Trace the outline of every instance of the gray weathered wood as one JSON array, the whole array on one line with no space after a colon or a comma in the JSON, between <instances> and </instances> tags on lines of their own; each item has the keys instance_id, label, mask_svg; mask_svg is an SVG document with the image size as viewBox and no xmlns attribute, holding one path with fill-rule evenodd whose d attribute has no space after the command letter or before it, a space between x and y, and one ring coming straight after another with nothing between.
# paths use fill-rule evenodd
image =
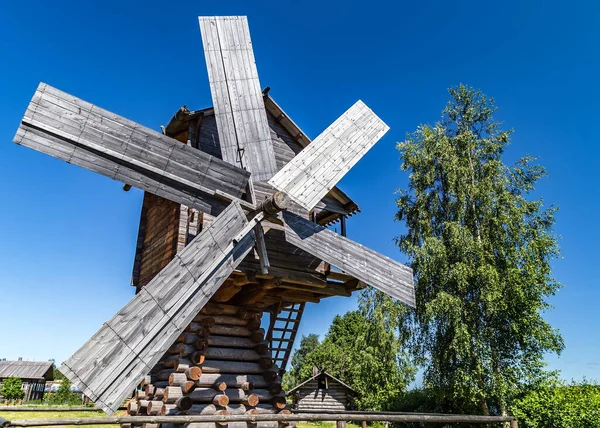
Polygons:
<instances>
[{"instance_id":1,"label":"gray weathered wood","mask_svg":"<svg viewBox=\"0 0 600 428\"><path fill-rule=\"evenodd\" d=\"M218 373L203 373L196 383L200 387L212 387L216 382L225 382L229 388L241 388L246 385L250 384L255 387L260 388L264 388L268 387L270 383L261 375L224 374Z\"/></svg>"},{"instance_id":2,"label":"gray weathered wood","mask_svg":"<svg viewBox=\"0 0 600 428\"><path fill-rule=\"evenodd\" d=\"M227 206L227 200L214 196L216 192L227 194L237 199L241 196L248 182L248 172L152 130L58 90L42 82L35 93L14 139L15 142L152 193L208 213L217 214Z\"/></svg>"},{"instance_id":3,"label":"gray weathered wood","mask_svg":"<svg viewBox=\"0 0 600 428\"><path fill-rule=\"evenodd\" d=\"M276 161L271 139L270 131L254 57L247 19L245 16L228 16L212 17L199 17L202 38L219 137L223 159L235 165L249 169L255 182L269 180L277 170Z\"/></svg>"},{"instance_id":4,"label":"gray weathered wood","mask_svg":"<svg viewBox=\"0 0 600 428\"><path fill-rule=\"evenodd\" d=\"M251 349L229 348L224 348L208 347L204 352L205 357L208 359L226 360L239 361L257 361L260 359L260 355L255 351Z\"/></svg>"},{"instance_id":5,"label":"gray weathered wood","mask_svg":"<svg viewBox=\"0 0 600 428\"><path fill-rule=\"evenodd\" d=\"M414 284L412 270L408 267L340 235L290 212L283 212L286 240L292 244L337 267L343 271L401 301L411 307L415 306Z\"/></svg>"},{"instance_id":6,"label":"gray weathered wood","mask_svg":"<svg viewBox=\"0 0 600 428\"><path fill-rule=\"evenodd\" d=\"M390 128L366 106L360 99L349 109L278 172L269 182L274 187L288 194L292 200L308 210L312 209Z\"/></svg>"},{"instance_id":7,"label":"gray weathered wood","mask_svg":"<svg viewBox=\"0 0 600 428\"><path fill-rule=\"evenodd\" d=\"M10 427L19 426L23 427L44 426L79 425L97 425L130 423L135 424L150 423L173 424L185 424L189 427L197 423L227 423L230 428L234 422L246 422L254 423L262 421L354 421L358 422L367 421L376 422L383 421L409 423L479 423L484 424L504 422L512 422L517 420L512 416L491 416L469 415L409 413L345 412L328 412L324 411L319 413L293 414L272 414L216 415L156 416L135 416L91 418L58 418L36 419L24 419L7 421L4 425Z\"/></svg>"},{"instance_id":8,"label":"gray weathered wood","mask_svg":"<svg viewBox=\"0 0 600 428\"><path fill-rule=\"evenodd\" d=\"M254 230L256 238L256 248L258 255L261 268L261 272L264 274L268 274L270 265L265 240L265 236L263 226L260 224L256 225Z\"/></svg>"},{"instance_id":9,"label":"gray weathered wood","mask_svg":"<svg viewBox=\"0 0 600 428\"><path fill-rule=\"evenodd\" d=\"M202 366L203 373L226 373L235 374L239 373L252 374L262 374L266 371L257 362L241 362L235 361L213 360L205 360Z\"/></svg>"},{"instance_id":10,"label":"gray weathered wood","mask_svg":"<svg viewBox=\"0 0 600 428\"><path fill-rule=\"evenodd\" d=\"M253 246L253 223L248 224L245 216L239 205L233 203L205 229L170 263L122 309L97 332L85 345L63 364L64 374L99 406L109 413L114 412L143 376L151 370L224 281L232 272ZM247 235L240 240L233 242L241 232Z\"/></svg>"}]
</instances>

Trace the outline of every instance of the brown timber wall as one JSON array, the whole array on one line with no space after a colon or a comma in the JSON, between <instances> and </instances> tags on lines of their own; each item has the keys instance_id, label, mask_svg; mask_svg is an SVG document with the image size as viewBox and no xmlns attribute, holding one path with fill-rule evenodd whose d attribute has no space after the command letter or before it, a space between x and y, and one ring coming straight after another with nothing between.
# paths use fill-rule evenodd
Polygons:
<instances>
[{"instance_id":1,"label":"brown timber wall","mask_svg":"<svg viewBox=\"0 0 600 428\"><path fill-rule=\"evenodd\" d=\"M179 227L179 209L180 205L176 203L146 192L144 195L144 201L143 205L146 210L145 226L145 231L143 241L143 247L139 270L139 278L137 286L138 290L150 282L173 258L177 251L177 246Z\"/></svg>"},{"instance_id":2,"label":"brown timber wall","mask_svg":"<svg viewBox=\"0 0 600 428\"><path fill-rule=\"evenodd\" d=\"M348 390L343 385L339 384L331 379L328 379L328 387L325 389L318 389L318 381L315 379L302 386L297 393L297 410L345 410L348 404Z\"/></svg>"}]
</instances>

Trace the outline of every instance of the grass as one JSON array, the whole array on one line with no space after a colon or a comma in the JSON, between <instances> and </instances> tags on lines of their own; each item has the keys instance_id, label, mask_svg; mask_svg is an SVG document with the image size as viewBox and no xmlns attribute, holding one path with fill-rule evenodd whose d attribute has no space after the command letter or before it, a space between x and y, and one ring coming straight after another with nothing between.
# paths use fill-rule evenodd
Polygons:
<instances>
[{"instance_id":1,"label":"grass","mask_svg":"<svg viewBox=\"0 0 600 428\"><path fill-rule=\"evenodd\" d=\"M34 419L57 418L76 418L93 417L97 418L106 416L104 412L92 411L72 411L68 412L64 411L60 412L44 411L23 411L19 412L1 411L0 417L7 420L20 419ZM335 422L297 422L297 428L335 428ZM77 427L96 428L115 428L120 426L115 424L104 424L102 425L83 425ZM353 423L347 423L346 428L361 428L361 426ZM368 426L371 428L382 428L384 424L376 424ZM126 416L124 411L118 411L114 416ZM67 426L57 426L60 427L69 427Z\"/></svg>"},{"instance_id":2,"label":"grass","mask_svg":"<svg viewBox=\"0 0 600 428\"><path fill-rule=\"evenodd\" d=\"M317 422L297 422L297 428L335 428L336 424L335 422L326 422L321 421ZM346 423L346 428L361 428L361 426L353 423ZM368 426L371 428L380 428L384 426L383 424L378 423Z\"/></svg>"},{"instance_id":3,"label":"grass","mask_svg":"<svg viewBox=\"0 0 600 428\"><path fill-rule=\"evenodd\" d=\"M0 417L7 420L26 419L66 418L103 417L106 416L104 412L92 411L77 411L67 412L63 411L59 412L45 411L35 412L37 411L22 411L18 412L2 411L0 413ZM112 428L119 427L119 425L108 424L102 425L83 425L78 427L97 428ZM125 416L125 411L120 411L115 414L115 416Z\"/></svg>"}]
</instances>

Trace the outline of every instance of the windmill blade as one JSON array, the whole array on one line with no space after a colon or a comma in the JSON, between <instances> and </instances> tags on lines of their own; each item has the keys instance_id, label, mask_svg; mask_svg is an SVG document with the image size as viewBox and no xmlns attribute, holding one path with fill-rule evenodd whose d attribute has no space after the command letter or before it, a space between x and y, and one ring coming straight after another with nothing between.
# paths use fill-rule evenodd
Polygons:
<instances>
[{"instance_id":1,"label":"windmill blade","mask_svg":"<svg viewBox=\"0 0 600 428\"><path fill-rule=\"evenodd\" d=\"M412 269L338 234L288 211L283 211L286 240L295 246L334 266L410 306L415 308L415 300L413 276Z\"/></svg>"},{"instance_id":2,"label":"windmill blade","mask_svg":"<svg viewBox=\"0 0 600 428\"><path fill-rule=\"evenodd\" d=\"M275 188L288 194L292 200L308 210L313 208L390 128L363 103L359 100L279 171L269 182Z\"/></svg>"},{"instance_id":3,"label":"windmill blade","mask_svg":"<svg viewBox=\"0 0 600 428\"><path fill-rule=\"evenodd\" d=\"M248 253L254 244L253 228L259 217L248 222L240 206L234 202L228 207L127 304L110 320L80 349L59 368L66 376L101 408L109 414L113 413L141 380L152 369L216 291Z\"/></svg>"},{"instance_id":4,"label":"windmill blade","mask_svg":"<svg viewBox=\"0 0 600 428\"><path fill-rule=\"evenodd\" d=\"M227 16L215 17L199 17L201 32L217 126L223 159L239 167L245 168L251 172L254 181L265 181L271 178L277 170L274 151L250 37L247 16Z\"/></svg>"},{"instance_id":5,"label":"windmill blade","mask_svg":"<svg viewBox=\"0 0 600 428\"><path fill-rule=\"evenodd\" d=\"M171 200L216 215L229 204L223 197L233 200L241 196L247 185L249 178L248 172L152 130L58 90L41 82L28 108L14 139L17 144L23 145Z\"/></svg>"}]
</instances>

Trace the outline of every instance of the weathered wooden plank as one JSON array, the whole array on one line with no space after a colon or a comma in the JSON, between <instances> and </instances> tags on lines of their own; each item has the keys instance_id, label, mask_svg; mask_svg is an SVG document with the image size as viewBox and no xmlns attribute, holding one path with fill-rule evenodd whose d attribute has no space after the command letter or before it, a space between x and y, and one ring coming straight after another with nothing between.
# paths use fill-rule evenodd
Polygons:
<instances>
[{"instance_id":1,"label":"weathered wooden plank","mask_svg":"<svg viewBox=\"0 0 600 428\"><path fill-rule=\"evenodd\" d=\"M232 388L241 388L245 385L250 384L256 388L266 388L270 383L261 375L230 374L212 373L204 373L204 371L199 380L196 382L198 387L212 387L215 383L222 382L226 383L227 387Z\"/></svg>"},{"instance_id":2,"label":"weathered wooden plank","mask_svg":"<svg viewBox=\"0 0 600 428\"><path fill-rule=\"evenodd\" d=\"M269 183L279 190L287 193L292 200L308 210L312 209L359 160L390 128L370 110L362 101L358 101L275 175Z\"/></svg>"},{"instance_id":3,"label":"weathered wooden plank","mask_svg":"<svg viewBox=\"0 0 600 428\"><path fill-rule=\"evenodd\" d=\"M248 320L240 318L236 316L232 315L206 315L202 314L195 317L194 321L202 323L203 322L210 324L209 327L215 324L236 325L241 326L245 326L248 322ZM212 322L208 321L212 319Z\"/></svg>"},{"instance_id":4,"label":"weathered wooden plank","mask_svg":"<svg viewBox=\"0 0 600 428\"><path fill-rule=\"evenodd\" d=\"M161 196L206 212L218 213L228 204L222 199L213 196L216 191L240 198L248 182L249 173L161 134L49 86L41 82L30 104L14 139L15 142Z\"/></svg>"},{"instance_id":5,"label":"weathered wooden plank","mask_svg":"<svg viewBox=\"0 0 600 428\"><path fill-rule=\"evenodd\" d=\"M95 334L86 344L64 363L71 375L70 379L108 413L115 411L132 387L157 364L160 359L224 281L241 261L253 246L253 233L239 205L233 203L205 229L153 280ZM219 256L203 257L207 244ZM233 242L243 230L248 234L238 242Z\"/></svg>"},{"instance_id":6,"label":"weathered wooden plank","mask_svg":"<svg viewBox=\"0 0 600 428\"><path fill-rule=\"evenodd\" d=\"M325 228L289 212L282 212L285 223L286 240L292 244L339 268L343 271L401 301L411 307L415 306L414 284L412 270L408 267Z\"/></svg>"},{"instance_id":7,"label":"weathered wooden plank","mask_svg":"<svg viewBox=\"0 0 600 428\"><path fill-rule=\"evenodd\" d=\"M237 166L244 167L250 171L254 180L269 180L277 170L276 160L271 140L271 135L252 48L247 18L243 16L226 16L224 17L199 17L200 26L220 143L223 159Z\"/></svg>"},{"instance_id":8,"label":"weathered wooden plank","mask_svg":"<svg viewBox=\"0 0 600 428\"><path fill-rule=\"evenodd\" d=\"M205 360L202 366L203 373L211 374L212 373L244 374L262 374L266 371L257 362L242 362L218 360Z\"/></svg>"},{"instance_id":9,"label":"weathered wooden plank","mask_svg":"<svg viewBox=\"0 0 600 428\"><path fill-rule=\"evenodd\" d=\"M257 361L260 359L260 355L255 351L251 349L231 348L226 348L208 347L204 352L204 356L208 359L224 360L241 361Z\"/></svg>"}]
</instances>

